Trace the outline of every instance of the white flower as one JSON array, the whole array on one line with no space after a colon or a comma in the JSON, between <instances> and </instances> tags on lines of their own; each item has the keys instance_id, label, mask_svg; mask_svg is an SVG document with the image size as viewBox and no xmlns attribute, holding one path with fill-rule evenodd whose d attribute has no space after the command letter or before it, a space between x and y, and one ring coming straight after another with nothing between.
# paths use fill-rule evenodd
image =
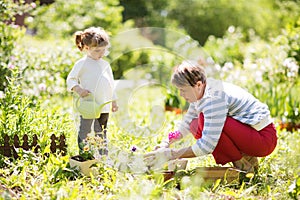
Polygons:
<instances>
[{"instance_id":1,"label":"white flower","mask_svg":"<svg viewBox=\"0 0 300 200\"><path fill-rule=\"evenodd\" d=\"M293 58L286 58L283 62L283 66L287 67L289 71L288 75L289 77L294 76L297 74L299 67L296 62Z\"/></svg>"},{"instance_id":2,"label":"white flower","mask_svg":"<svg viewBox=\"0 0 300 200\"><path fill-rule=\"evenodd\" d=\"M5 95L3 91L0 91L0 99L2 99L6 96Z\"/></svg>"},{"instance_id":3,"label":"white flower","mask_svg":"<svg viewBox=\"0 0 300 200\"><path fill-rule=\"evenodd\" d=\"M42 83L38 85L39 90L42 91L46 91L46 84Z\"/></svg>"}]
</instances>

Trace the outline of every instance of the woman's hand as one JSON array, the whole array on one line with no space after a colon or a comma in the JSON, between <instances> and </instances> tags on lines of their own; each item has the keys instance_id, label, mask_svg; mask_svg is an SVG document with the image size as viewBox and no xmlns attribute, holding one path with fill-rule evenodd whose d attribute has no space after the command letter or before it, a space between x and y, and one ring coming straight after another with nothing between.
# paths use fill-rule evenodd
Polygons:
<instances>
[{"instance_id":1,"label":"woman's hand","mask_svg":"<svg viewBox=\"0 0 300 200\"><path fill-rule=\"evenodd\" d=\"M157 150L161 148L169 148L170 144L168 141L162 141L161 143L154 147L154 150Z\"/></svg>"},{"instance_id":2,"label":"woman's hand","mask_svg":"<svg viewBox=\"0 0 300 200\"><path fill-rule=\"evenodd\" d=\"M182 133L181 135L180 131L177 130L173 132L169 132L168 137L168 141L165 140L160 143L159 145L155 146L154 150L156 150L162 148L169 148L170 144L171 144L181 139L182 139Z\"/></svg>"},{"instance_id":3,"label":"woman's hand","mask_svg":"<svg viewBox=\"0 0 300 200\"><path fill-rule=\"evenodd\" d=\"M150 167L154 167L154 169L158 169L162 167L164 163L169 162L167 161L174 160L180 158L191 158L196 157L191 147L187 147L179 149L161 148L159 149L148 153L144 155L144 160L146 164L146 166Z\"/></svg>"},{"instance_id":4,"label":"woman's hand","mask_svg":"<svg viewBox=\"0 0 300 200\"><path fill-rule=\"evenodd\" d=\"M146 164L146 166L151 167L157 168L161 168L163 165L165 163L170 160L173 160L172 151L172 149L168 148L161 148L155 151L150 152L144 155L144 160Z\"/></svg>"}]
</instances>

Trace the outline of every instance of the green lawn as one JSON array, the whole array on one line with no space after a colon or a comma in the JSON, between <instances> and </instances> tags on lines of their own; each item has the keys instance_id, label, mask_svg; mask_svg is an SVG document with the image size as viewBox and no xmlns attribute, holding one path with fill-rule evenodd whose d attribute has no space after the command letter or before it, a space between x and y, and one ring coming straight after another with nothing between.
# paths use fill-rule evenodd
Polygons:
<instances>
[{"instance_id":1,"label":"green lawn","mask_svg":"<svg viewBox=\"0 0 300 200\"><path fill-rule=\"evenodd\" d=\"M300 137L299 132L278 131L278 147L269 157L259 159L260 165L259 172L253 178L231 183L222 182L206 183L200 176L185 176L176 178L164 183L162 174L156 173L138 173L125 166L124 157L131 154L130 149L133 145L138 147L137 154L149 151L170 131L174 129L175 121L181 119L183 115L163 111L163 88L150 86L136 88L129 92L125 90L118 92L120 109L118 113L111 114L108 131L110 152L115 162L114 167L98 164L97 169L100 175L89 177L81 176L77 170L69 169L69 156L77 154L76 131L76 115L72 110L72 97L61 98L57 97L49 100L45 105L56 105L51 108L45 108L44 112L48 112L50 126L53 131L45 131L45 134L64 132L67 136L68 156L52 155L46 157L28 152L23 152L23 157L12 161L1 157L0 180L0 199L7 199L129 199L289 199L290 188L294 181L299 179L300 148L298 144ZM191 170L199 166L216 166L211 156L190 159L187 169ZM194 143L193 137L187 137L183 142L172 146L176 148ZM57 129L50 125L58 123ZM296 189L299 194L299 184ZM159 122L159 126L152 125ZM176 186L180 183L180 190Z\"/></svg>"}]
</instances>

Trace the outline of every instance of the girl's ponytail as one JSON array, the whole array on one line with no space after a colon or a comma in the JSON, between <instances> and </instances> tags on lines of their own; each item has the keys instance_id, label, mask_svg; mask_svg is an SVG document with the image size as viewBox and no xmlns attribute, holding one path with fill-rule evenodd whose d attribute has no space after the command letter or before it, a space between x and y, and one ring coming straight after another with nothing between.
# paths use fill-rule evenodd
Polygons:
<instances>
[{"instance_id":1,"label":"girl's ponytail","mask_svg":"<svg viewBox=\"0 0 300 200\"><path fill-rule=\"evenodd\" d=\"M81 31L77 31L75 34L75 40L76 46L80 49L78 50L82 51L84 47L84 45L82 41L82 36L83 32Z\"/></svg>"}]
</instances>

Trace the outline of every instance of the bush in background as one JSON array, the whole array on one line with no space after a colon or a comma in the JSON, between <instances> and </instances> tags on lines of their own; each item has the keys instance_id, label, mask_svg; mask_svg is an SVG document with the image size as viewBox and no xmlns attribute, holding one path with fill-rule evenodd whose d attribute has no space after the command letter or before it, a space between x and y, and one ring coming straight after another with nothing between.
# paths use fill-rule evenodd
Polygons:
<instances>
[{"instance_id":1,"label":"bush in background","mask_svg":"<svg viewBox=\"0 0 300 200\"><path fill-rule=\"evenodd\" d=\"M31 13L32 17L27 18L26 22L29 27L39 37L46 38L50 36L56 38L64 38L69 37L77 31L82 30L91 26L99 26L105 28L108 32L115 33L121 27L122 17L121 13L123 9L119 4L118 0L99 1L95 0L87 1L83 0L73 1L57 0L51 4L38 7L35 11Z\"/></svg>"},{"instance_id":2,"label":"bush in background","mask_svg":"<svg viewBox=\"0 0 300 200\"><path fill-rule=\"evenodd\" d=\"M298 94L300 86L299 77L300 73L299 64L300 62L299 57L300 43L296 38L300 38L299 31L299 26L286 28L281 34L267 41L263 40L253 33L249 42L245 41L240 31L235 31L234 27L231 27L222 39L211 37L204 47L215 60L217 66L219 77L228 81L233 82L243 87L245 87L258 98L269 105L273 117L286 122L299 123L300 119L299 115L300 99Z\"/></svg>"},{"instance_id":3,"label":"bush in background","mask_svg":"<svg viewBox=\"0 0 300 200\"><path fill-rule=\"evenodd\" d=\"M0 64L0 75L1 73L0 81L0 91L4 90L8 83L6 77L9 77L11 75L9 69L14 67L11 61L15 59L12 55L13 50L19 40L25 33L25 29L17 26L14 24L15 20L15 15L17 14L21 15L21 14L29 11L33 8L30 5L26 4L14 3L13 1L5 0L0 2L0 11L1 15L0 28L0 55L1 59Z\"/></svg>"}]
</instances>

